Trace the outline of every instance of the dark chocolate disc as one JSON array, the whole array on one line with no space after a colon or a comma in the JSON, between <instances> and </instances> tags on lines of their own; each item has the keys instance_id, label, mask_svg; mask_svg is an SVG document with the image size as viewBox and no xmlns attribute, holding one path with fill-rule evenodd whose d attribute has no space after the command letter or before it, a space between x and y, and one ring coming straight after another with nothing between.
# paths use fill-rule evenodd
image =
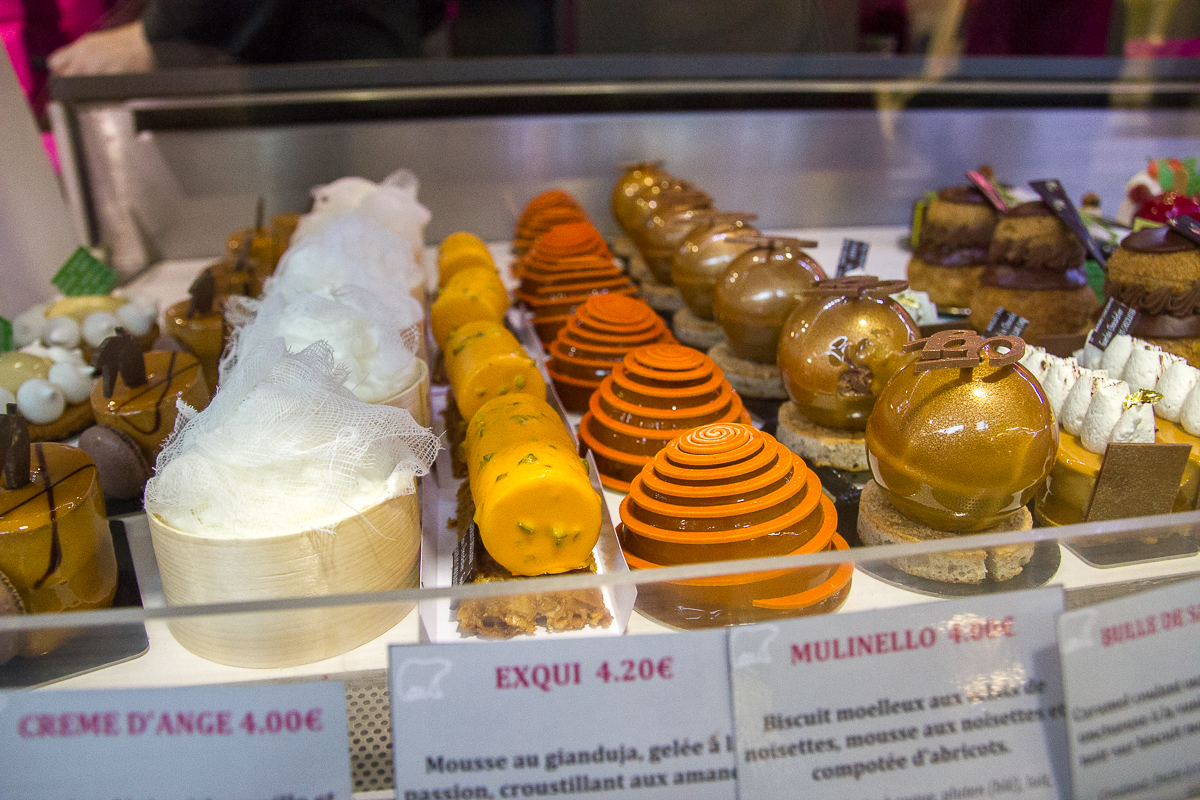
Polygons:
<instances>
[{"instance_id":1,"label":"dark chocolate disc","mask_svg":"<svg viewBox=\"0 0 1200 800\"><path fill-rule=\"evenodd\" d=\"M1197 249L1198 245L1185 237L1165 227L1148 227L1132 233L1121 241L1121 248L1134 252L1154 254L1164 254L1186 252Z\"/></svg>"}]
</instances>

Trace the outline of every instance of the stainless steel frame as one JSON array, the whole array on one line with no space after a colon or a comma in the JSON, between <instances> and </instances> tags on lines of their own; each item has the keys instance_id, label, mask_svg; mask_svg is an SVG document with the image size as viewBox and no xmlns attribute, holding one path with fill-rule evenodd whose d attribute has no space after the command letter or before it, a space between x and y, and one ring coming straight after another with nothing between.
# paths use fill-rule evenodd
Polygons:
<instances>
[{"instance_id":1,"label":"stainless steel frame","mask_svg":"<svg viewBox=\"0 0 1200 800\"><path fill-rule=\"evenodd\" d=\"M963 171L987 161L1010 183L1058 176L1074 195L1096 190L1115 211L1125 180L1151 156L1192 154L1200 150L1200 114L1196 114L1200 66L1190 63L1044 59L963 61L762 56L745 58L587 58L358 64L199 71L58 81L52 119L66 159L66 183L77 223L90 242L107 248L116 267L127 275L158 259L213 255L227 232L249 225L259 195L273 212L305 210L310 187L351 173L377 179L404 165L422 177L421 199L433 210L430 240L467 228L488 239L506 238L524 201L545 187L562 186L580 198L602 228L610 228L607 196L620 161L656 158L713 193L719 206L757 211L768 228L897 223L906 221L913 199L929 189L960 181Z\"/></svg>"}]
</instances>

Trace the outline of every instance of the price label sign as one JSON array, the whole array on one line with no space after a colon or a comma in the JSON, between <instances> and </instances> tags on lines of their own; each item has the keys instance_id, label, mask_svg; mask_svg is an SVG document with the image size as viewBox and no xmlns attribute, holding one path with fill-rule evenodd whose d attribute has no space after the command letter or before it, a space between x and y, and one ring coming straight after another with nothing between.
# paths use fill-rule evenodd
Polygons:
<instances>
[{"instance_id":1,"label":"price label sign","mask_svg":"<svg viewBox=\"0 0 1200 800\"><path fill-rule=\"evenodd\" d=\"M865 269L865 264L869 248L869 243L851 239L844 239L840 253L839 261L836 268L836 277L843 277L852 272Z\"/></svg>"},{"instance_id":2,"label":"price label sign","mask_svg":"<svg viewBox=\"0 0 1200 800\"><path fill-rule=\"evenodd\" d=\"M1029 320L1014 312L1009 311L999 306L984 331L984 337L1007 336L1020 337L1029 324Z\"/></svg>"},{"instance_id":3,"label":"price label sign","mask_svg":"<svg viewBox=\"0 0 1200 800\"><path fill-rule=\"evenodd\" d=\"M0 693L0 797L70 797L82 800L216 798L235 800L351 800L344 686L340 681L260 686L212 686L158 689Z\"/></svg>"},{"instance_id":4,"label":"price label sign","mask_svg":"<svg viewBox=\"0 0 1200 800\"><path fill-rule=\"evenodd\" d=\"M740 797L873 798L891 797L982 798L1008 794L1049 799L1070 795L1066 777L1065 715L1054 627L1055 614L1062 609L1062 592L1058 587L732 629L729 635Z\"/></svg>"},{"instance_id":5,"label":"price label sign","mask_svg":"<svg viewBox=\"0 0 1200 800\"><path fill-rule=\"evenodd\" d=\"M400 800L434 800L438 798L516 798L562 795L615 796L626 791L653 798L735 798L736 789L725 631L719 630L674 635L495 643L482 647L460 644L391 647L390 658L396 798Z\"/></svg>"},{"instance_id":6,"label":"price label sign","mask_svg":"<svg viewBox=\"0 0 1200 800\"><path fill-rule=\"evenodd\" d=\"M1193 581L1064 613L1059 620L1059 638L1069 716L1068 726L1075 798L1120 798L1130 800L1196 797L1200 792L1200 581Z\"/></svg>"},{"instance_id":7,"label":"price label sign","mask_svg":"<svg viewBox=\"0 0 1200 800\"><path fill-rule=\"evenodd\" d=\"M1136 310L1112 297L1106 301L1099 319L1089 337L1087 343L1102 351L1107 348L1115 336L1127 334L1136 318L1137 314Z\"/></svg>"}]
</instances>

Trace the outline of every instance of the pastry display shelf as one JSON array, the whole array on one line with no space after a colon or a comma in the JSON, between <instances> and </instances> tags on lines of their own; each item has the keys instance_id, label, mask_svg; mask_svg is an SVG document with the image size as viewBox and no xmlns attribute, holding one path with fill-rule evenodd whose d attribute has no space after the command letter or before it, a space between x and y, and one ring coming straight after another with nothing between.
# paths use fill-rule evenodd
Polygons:
<instances>
[{"instance_id":1,"label":"pastry display shelf","mask_svg":"<svg viewBox=\"0 0 1200 800\"><path fill-rule=\"evenodd\" d=\"M63 689L176 686L199 684L333 679L386 669L388 644L425 641L416 609L379 638L340 656L307 665L277 669L253 669L224 666L192 654L175 641L164 619L150 619L145 623L151 646L143 656L52 684ZM1088 565L1064 546L1060 564L1048 583L1061 585L1068 591L1068 606L1073 592L1096 600L1177 576L1200 574L1200 556L1098 569ZM810 253L832 273L845 238L868 242L867 272L886 278L903 278L909 253L900 245L908 230L902 225L774 231L781 234L819 241ZM139 512L118 517L125 525L145 609L151 613L165 604L145 514ZM158 300L162 308L186 295L187 286L209 258L165 261L140 274L128 287ZM838 613L930 602L936 598L901 588L856 568L850 593ZM669 629L635 611L626 628L628 634L658 633ZM604 496L613 522L618 521L622 494L605 489ZM500 266L507 267L506 245L496 244L491 247ZM1197 526L1190 515L1179 515L1179 522ZM579 415L568 414L568 420L578 426Z\"/></svg>"}]
</instances>

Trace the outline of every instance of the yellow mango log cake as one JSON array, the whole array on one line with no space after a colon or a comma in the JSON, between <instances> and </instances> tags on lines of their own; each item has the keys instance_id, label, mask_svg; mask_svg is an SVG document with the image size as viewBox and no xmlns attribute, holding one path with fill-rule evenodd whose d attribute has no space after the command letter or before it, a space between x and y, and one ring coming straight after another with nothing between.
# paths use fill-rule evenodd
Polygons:
<instances>
[{"instance_id":1,"label":"yellow mango log cake","mask_svg":"<svg viewBox=\"0 0 1200 800\"><path fill-rule=\"evenodd\" d=\"M545 383L534 361L524 350L514 335L498 323L486 320L467 323L455 329L447 340L444 350L445 367L458 409L463 418L469 420L478 409L491 399L513 393L525 393L541 398L545 398Z\"/></svg>"},{"instance_id":2,"label":"yellow mango log cake","mask_svg":"<svg viewBox=\"0 0 1200 800\"><path fill-rule=\"evenodd\" d=\"M447 340L454 329L468 322L482 319L501 325L509 302L505 288L494 268L483 266L472 266L461 270L449 279L430 309L430 327L435 340L441 348L445 349Z\"/></svg>"},{"instance_id":3,"label":"yellow mango log cake","mask_svg":"<svg viewBox=\"0 0 1200 800\"><path fill-rule=\"evenodd\" d=\"M496 271L495 263L485 243L478 237L466 231L462 231L451 234L443 240L438 250L437 265L439 286L445 286L459 271L471 267L488 267Z\"/></svg>"},{"instance_id":4,"label":"yellow mango log cake","mask_svg":"<svg viewBox=\"0 0 1200 800\"><path fill-rule=\"evenodd\" d=\"M515 575L555 574L581 568L590 562L592 549L598 540L601 518L600 498L592 488L584 462L578 457L575 446L560 417L543 399L525 395L494 398L471 415L463 445L480 538L490 556Z\"/></svg>"}]
</instances>

